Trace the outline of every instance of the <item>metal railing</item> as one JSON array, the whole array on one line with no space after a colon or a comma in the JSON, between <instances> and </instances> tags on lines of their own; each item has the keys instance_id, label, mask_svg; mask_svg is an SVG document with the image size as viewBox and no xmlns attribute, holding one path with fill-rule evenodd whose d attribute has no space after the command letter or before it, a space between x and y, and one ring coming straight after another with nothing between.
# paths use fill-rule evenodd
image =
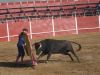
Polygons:
<instances>
[{"instance_id":1,"label":"metal railing","mask_svg":"<svg viewBox=\"0 0 100 75\"><path fill-rule=\"evenodd\" d=\"M37 18L45 18L54 16L55 17L59 17L72 16L76 15L77 16L90 16L99 15L95 13L97 13L96 7L97 3L83 3L81 4L71 4L67 5L69 4L60 5L56 5L42 6L26 6L14 7L0 8L0 22L6 22L6 20L14 20L16 21L18 19L22 19Z\"/></svg>"}]
</instances>

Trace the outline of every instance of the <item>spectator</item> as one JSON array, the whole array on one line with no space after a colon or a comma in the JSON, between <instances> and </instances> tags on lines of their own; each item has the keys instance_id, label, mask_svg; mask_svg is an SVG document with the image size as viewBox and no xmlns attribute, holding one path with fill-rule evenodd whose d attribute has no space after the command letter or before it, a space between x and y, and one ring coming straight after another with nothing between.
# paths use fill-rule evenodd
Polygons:
<instances>
[{"instance_id":1,"label":"spectator","mask_svg":"<svg viewBox=\"0 0 100 75\"><path fill-rule=\"evenodd\" d=\"M84 11L84 15L87 16L92 16L93 15L93 11L92 7L88 6L87 6Z\"/></svg>"},{"instance_id":2,"label":"spectator","mask_svg":"<svg viewBox=\"0 0 100 75\"><path fill-rule=\"evenodd\" d=\"M100 13L100 0L98 4L97 2L96 9L96 15L99 15Z\"/></svg>"}]
</instances>

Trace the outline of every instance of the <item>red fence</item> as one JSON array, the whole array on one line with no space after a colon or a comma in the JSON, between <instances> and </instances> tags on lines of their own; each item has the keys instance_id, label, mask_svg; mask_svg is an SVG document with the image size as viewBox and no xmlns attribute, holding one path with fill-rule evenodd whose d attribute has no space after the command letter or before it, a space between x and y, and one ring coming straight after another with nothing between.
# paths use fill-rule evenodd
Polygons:
<instances>
[{"instance_id":1,"label":"red fence","mask_svg":"<svg viewBox=\"0 0 100 75\"><path fill-rule=\"evenodd\" d=\"M50 18L46 19L33 19L29 21L27 20L23 20L23 21L21 20L17 22L11 21L12 22L0 23L0 41L12 41L17 39L18 35L21 31L24 28L28 28L29 30L29 34L31 38L47 38L52 36L56 36L60 35L59 36L63 35L72 34L89 33L90 32L99 32L100 30L100 24L99 22L100 18L97 16L90 16L92 17L88 16L90 17L71 17L67 18L69 17L63 18L53 18L53 16L50 20Z\"/></svg>"},{"instance_id":2,"label":"red fence","mask_svg":"<svg viewBox=\"0 0 100 75\"><path fill-rule=\"evenodd\" d=\"M17 40L19 34L23 28L28 28L29 32L29 35L31 39L34 38L47 38L53 36L58 36L70 34L76 34L92 32L99 32L100 30L100 16L87 16L79 17L73 16L67 17L67 16L65 17L61 17L57 18L51 17L53 18L37 19L38 18L29 20L25 19L27 20L11 21L7 21L4 23L0 23L0 41L12 41ZM35 1L31 2L23 2L7 3L0 3L0 9L6 8L10 8L14 7L16 8L24 6L48 6L48 4L50 5L54 5L67 4L84 3L99 2L99 0L51 0L47 1L39 1L33 2ZM6 16L0 15L0 19L1 18ZM0 12L4 12L8 10L3 10L1 11ZM19 9L15 9L17 10L13 10L16 11L20 11Z\"/></svg>"},{"instance_id":3,"label":"red fence","mask_svg":"<svg viewBox=\"0 0 100 75\"><path fill-rule=\"evenodd\" d=\"M91 16L93 17L81 17L83 18L79 17L78 19L78 23L79 33L83 33L96 32L100 31L100 26L99 22L100 18L96 16Z\"/></svg>"}]
</instances>

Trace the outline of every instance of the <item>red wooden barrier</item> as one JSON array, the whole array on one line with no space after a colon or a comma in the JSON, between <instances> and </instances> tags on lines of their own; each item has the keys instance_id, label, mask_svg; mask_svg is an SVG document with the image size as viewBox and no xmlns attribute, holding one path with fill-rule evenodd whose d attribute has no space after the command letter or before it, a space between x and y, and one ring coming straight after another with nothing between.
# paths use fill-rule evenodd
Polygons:
<instances>
[{"instance_id":1,"label":"red wooden barrier","mask_svg":"<svg viewBox=\"0 0 100 75\"><path fill-rule=\"evenodd\" d=\"M6 23L0 23L0 41L7 41L7 28Z\"/></svg>"},{"instance_id":2,"label":"red wooden barrier","mask_svg":"<svg viewBox=\"0 0 100 75\"><path fill-rule=\"evenodd\" d=\"M95 32L99 32L100 30L100 26L99 22L100 18L97 16L90 16L92 17L88 16L90 17L78 17L74 18L76 17L57 18L43 19L39 19L25 20L21 21L21 20L17 22L11 21L13 22L4 23L0 23L0 41L13 41L18 39L18 36L21 31L23 28L27 28L29 31L29 36L32 38L47 38L53 36L58 36L70 34L84 33ZM8 28L7 30L7 26L8 24Z\"/></svg>"},{"instance_id":3,"label":"red wooden barrier","mask_svg":"<svg viewBox=\"0 0 100 75\"><path fill-rule=\"evenodd\" d=\"M52 31L51 33L52 29L52 23L51 19L38 19L34 20L33 18L32 22L32 26L33 38L39 38L43 37L43 38L47 37L52 36Z\"/></svg>"},{"instance_id":4,"label":"red wooden barrier","mask_svg":"<svg viewBox=\"0 0 100 75\"><path fill-rule=\"evenodd\" d=\"M99 27L98 29L99 25L99 21L98 18L99 20L98 16L94 16L90 17L78 17L78 25L79 33L84 33L88 32L86 33L93 32L99 32Z\"/></svg>"},{"instance_id":5,"label":"red wooden barrier","mask_svg":"<svg viewBox=\"0 0 100 75\"><path fill-rule=\"evenodd\" d=\"M90 17L91 16L85 17L76 17L72 16L74 17L57 18L55 18L51 17L53 18L43 19L39 19L25 20L21 20L16 22L14 21L9 22L5 23L0 23L0 41L13 41L18 39L18 36L22 29L24 28L28 28L29 32L30 39L31 38L47 38L53 36L62 35L73 34L80 33L95 32L99 32L100 30L100 18L98 16L94 16ZM75 1L71 0L53 0L51 1L49 0L49 2L45 1L43 2L39 1L40 5L37 3L39 2L25 2L19 3L21 2L11 3L0 3L0 9L7 8L16 7L14 8L19 7L34 6L44 6L49 4L50 5L60 5L61 3L64 4L68 3L69 4L82 3L91 2L89 1L99 2L99 0L79 0ZM0 12L3 13L7 11L8 10L3 10L1 11ZM59 9L56 7L54 8L52 8L52 10L55 9ZM21 10L17 9L15 10L14 11L19 11ZM0 15L0 18L5 17ZM30 9L32 8L28 9L26 10L32 10ZM31 15L27 13L26 15ZM18 16L18 15L19 14L15 15ZM67 8L66 6L65 8ZM13 12L13 9L12 11Z\"/></svg>"}]
</instances>

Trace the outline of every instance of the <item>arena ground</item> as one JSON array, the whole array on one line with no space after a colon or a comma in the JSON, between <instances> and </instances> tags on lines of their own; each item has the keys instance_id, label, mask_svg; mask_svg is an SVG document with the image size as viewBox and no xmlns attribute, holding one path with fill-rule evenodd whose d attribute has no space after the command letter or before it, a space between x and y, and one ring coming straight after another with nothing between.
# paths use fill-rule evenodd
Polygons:
<instances>
[{"instance_id":1,"label":"arena ground","mask_svg":"<svg viewBox=\"0 0 100 75\"><path fill-rule=\"evenodd\" d=\"M0 45L0 75L100 75L100 33L90 33L88 34L72 35L65 36L61 37L56 37L53 39L63 39L70 40L80 43L82 46L82 50L78 52L76 52L76 53L79 58L81 62L79 64L74 57L75 61L76 62L72 62L68 56L61 55L56 54L52 56L50 60L47 64L45 63L44 62L44 61L46 57L41 58L39 62L38 61L38 65L34 68L36 69L32 69L32 68L30 64L30 60L28 56L25 56L24 63L25 64L20 64L19 66L15 66L15 61L17 52L16 43L17 42L1 42ZM74 45L75 50L78 47ZM33 42L37 41L39 40L33 40Z\"/></svg>"}]
</instances>

